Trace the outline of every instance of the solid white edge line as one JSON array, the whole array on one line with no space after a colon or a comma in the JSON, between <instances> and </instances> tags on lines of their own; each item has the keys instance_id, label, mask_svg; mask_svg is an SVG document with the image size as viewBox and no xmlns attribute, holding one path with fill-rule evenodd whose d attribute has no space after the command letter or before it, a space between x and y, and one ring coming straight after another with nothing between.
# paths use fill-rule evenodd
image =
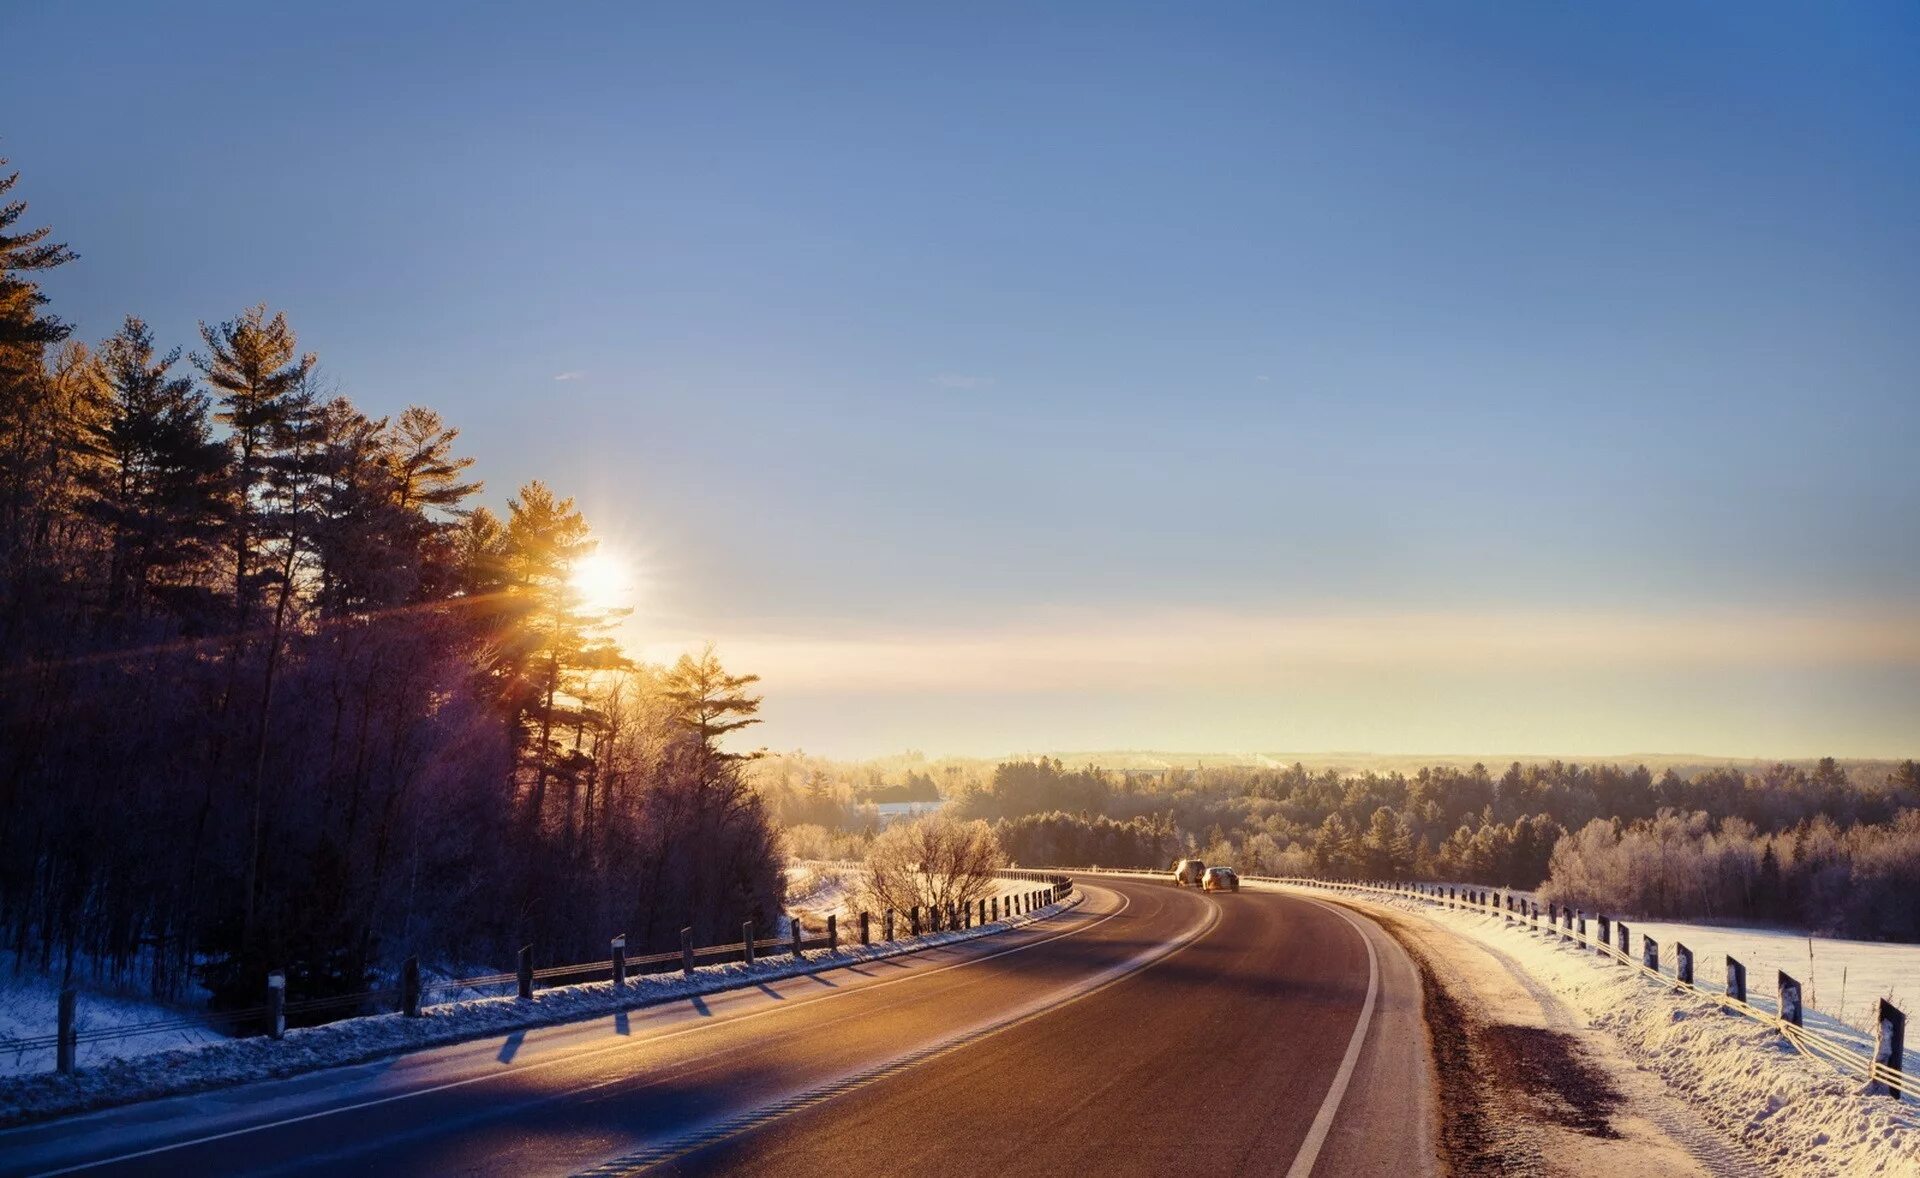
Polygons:
<instances>
[{"instance_id":1,"label":"solid white edge line","mask_svg":"<svg viewBox=\"0 0 1920 1178\"><path fill-rule=\"evenodd\" d=\"M1367 951L1369 972L1367 993L1342 1062L1301 1147L1287 1173L1287 1178L1309 1178L1333 1123L1357 1063L1375 1008L1380 974L1376 950L1365 929L1346 911L1315 899L1300 897L1317 906L1336 913L1356 931Z\"/></svg>"},{"instance_id":2,"label":"solid white edge line","mask_svg":"<svg viewBox=\"0 0 1920 1178\"><path fill-rule=\"evenodd\" d=\"M108 1157L68 1165L57 1169L34 1172L33 1178L52 1178L235 1137L467 1086L623 1051L632 1051L722 1025L716 1022L700 1022L688 1027L601 1048L573 1053L467 1078L233 1129ZM979 957L939 966L904 977L896 977L803 1000L795 1006L778 1006L729 1017L725 1022L731 1024L804 1007L843 996L862 994L1007 956L1085 932L1120 915L1130 904L1122 894L1122 908L1067 930ZM925 950L915 950L885 957L851 961L819 972L865 964L871 960L889 960ZM1066 914L1074 908L1066 908L1060 912L1042 916L1016 928L1029 929L1043 920ZM929 949L969 945L985 937L959 939ZM784 981L812 974L798 974L771 980ZM599 1082L572 1091L582 1091L604 1086ZM594 1015L580 1021L598 1020L606 1015ZM683 999L669 999L657 1005L664 1005ZM484 1039L464 1041L464 1043L480 1042Z\"/></svg>"}]
</instances>

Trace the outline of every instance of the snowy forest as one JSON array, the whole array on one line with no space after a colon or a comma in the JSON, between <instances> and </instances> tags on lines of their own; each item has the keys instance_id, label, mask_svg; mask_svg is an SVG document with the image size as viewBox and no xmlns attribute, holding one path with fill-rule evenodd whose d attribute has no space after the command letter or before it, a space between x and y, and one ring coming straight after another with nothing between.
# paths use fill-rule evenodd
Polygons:
<instances>
[{"instance_id":1,"label":"snowy forest","mask_svg":"<svg viewBox=\"0 0 1920 1178\"><path fill-rule=\"evenodd\" d=\"M85 343L49 306L38 277L76 256L27 217L12 174L0 179L0 359L0 940L18 968L84 972L172 996L201 983L219 1006L257 1004L269 968L286 969L290 998L358 992L410 953L445 962L504 962L529 942L542 962L594 959L623 931L637 949L676 946L683 924L709 944L747 919L770 920L783 897L778 835L725 737L755 720L754 676L731 674L710 651L664 668L635 664L613 638L620 613L586 599L573 575L596 541L574 501L536 480L491 511L457 428L423 405L375 417L331 384L287 317L260 305L205 322L183 349L131 314L107 338Z\"/></svg>"},{"instance_id":2,"label":"snowy forest","mask_svg":"<svg viewBox=\"0 0 1920 1178\"><path fill-rule=\"evenodd\" d=\"M1143 772L1080 767L1043 757L1003 762L980 770L961 764L907 771L915 780L940 781L954 816L991 820L1004 851L1018 864L1162 868L1186 853L1258 874L1465 882L1542 891L1565 902L1640 916L1756 920L1850 937L1920 939L1920 763L1848 769L1832 758L1752 769L1724 766L1654 772L1643 765L1514 762L1497 775L1484 766L1431 765L1411 772L1226 766ZM860 804L878 776L871 767L775 761L760 768L777 811L798 823L794 843L819 856L856 857L873 818Z\"/></svg>"}]
</instances>

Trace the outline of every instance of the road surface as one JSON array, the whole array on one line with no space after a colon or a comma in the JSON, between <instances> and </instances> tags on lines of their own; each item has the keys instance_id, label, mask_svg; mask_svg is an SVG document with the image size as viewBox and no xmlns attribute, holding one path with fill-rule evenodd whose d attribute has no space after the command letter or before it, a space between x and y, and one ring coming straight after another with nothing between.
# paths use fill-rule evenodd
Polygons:
<instances>
[{"instance_id":1,"label":"road surface","mask_svg":"<svg viewBox=\"0 0 1920 1178\"><path fill-rule=\"evenodd\" d=\"M302 1077L153 1102L0 1133L0 1174L618 1174L1105 1174L1230 1173L1419 1175L1434 1170L1433 1091L1417 973L1393 941L1364 919L1306 897L1260 892L1207 897L1153 880L1084 879L1085 902L1060 918L937 950L562 1027L544 1028Z\"/></svg>"}]
</instances>

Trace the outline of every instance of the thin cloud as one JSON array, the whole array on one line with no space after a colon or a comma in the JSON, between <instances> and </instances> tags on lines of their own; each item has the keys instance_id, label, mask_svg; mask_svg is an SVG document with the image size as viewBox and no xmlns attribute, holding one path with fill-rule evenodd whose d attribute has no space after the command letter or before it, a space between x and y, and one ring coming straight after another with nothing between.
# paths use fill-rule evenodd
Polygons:
<instances>
[{"instance_id":1,"label":"thin cloud","mask_svg":"<svg viewBox=\"0 0 1920 1178\"><path fill-rule=\"evenodd\" d=\"M588 375L585 371L570 370L559 373L553 376L552 379L557 382L576 381L582 379Z\"/></svg>"},{"instance_id":2,"label":"thin cloud","mask_svg":"<svg viewBox=\"0 0 1920 1178\"><path fill-rule=\"evenodd\" d=\"M950 690L996 692L1091 690L1147 679L1163 686L1257 687L1316 669L1366 669L1387 673L1432 670L1496 670L1552 676L1604 670L1643 669L1741 671L1767 668L1920 667L1920 615L1899 610L1869 613L1711 611L1698 613L1536 612L1380 612L1272 614L1182 613L1119 615L1050 625L1043 619L973 630L887 631L841 625L813 632L736 630L726 643L731 657L791 690ZM670 642L648 656L670 656Z\"/></svg>"}]
</instances>

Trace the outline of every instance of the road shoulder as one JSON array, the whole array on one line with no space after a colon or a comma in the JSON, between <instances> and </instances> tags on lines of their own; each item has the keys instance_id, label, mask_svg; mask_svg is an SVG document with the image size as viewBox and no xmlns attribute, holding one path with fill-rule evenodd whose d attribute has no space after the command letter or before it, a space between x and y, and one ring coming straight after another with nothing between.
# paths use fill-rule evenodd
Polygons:
<instances>
[{"instance_id":1,"label":"road shoulder","mask_svg":"<svg viewBox=\"0 0 1920 1178\"><path fill-rule=\"evenodd\" d=\"M1440 1087L1439 1143L1451 1173L1463 1175L1606 1175L1610 1178L1697 1175L1730 1178L1764 1172L1734 1143L1724 1140L1695 1116L1657 1077L1637 1067L1610 1037L1592 1028L1500 954L1429 922L1366 905L1352 904L1386 929L1413 959L1418 970Z\"/></svg>"}]
</instances>

